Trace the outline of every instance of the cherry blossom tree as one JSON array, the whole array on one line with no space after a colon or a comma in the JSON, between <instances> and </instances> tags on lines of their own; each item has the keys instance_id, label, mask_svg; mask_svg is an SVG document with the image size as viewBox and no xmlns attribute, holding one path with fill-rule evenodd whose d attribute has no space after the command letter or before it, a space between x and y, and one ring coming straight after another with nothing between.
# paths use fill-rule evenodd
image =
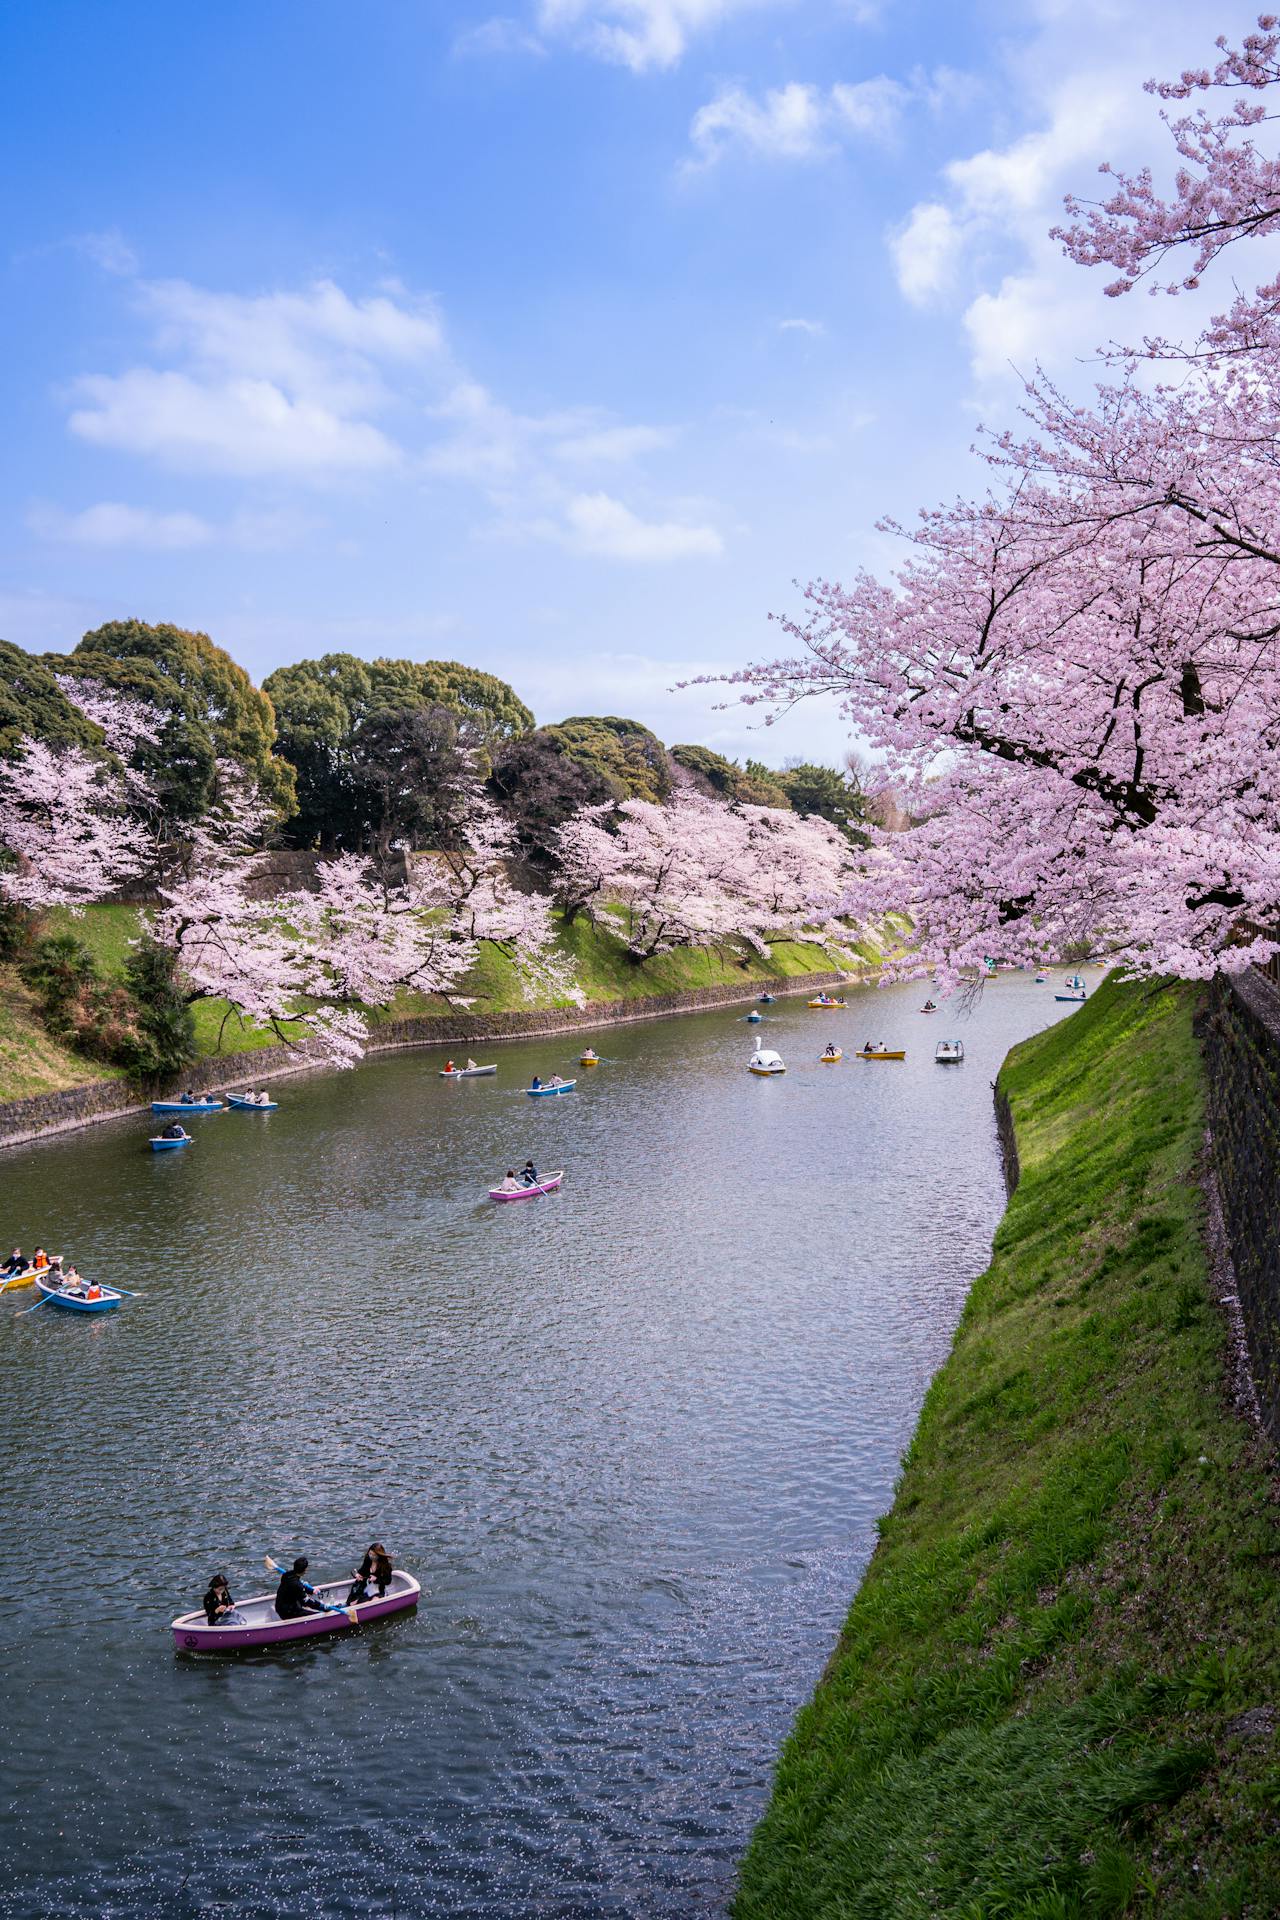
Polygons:
<instances>
[{"instance_id":1,"label":"cherry blossom tree","mask_svg":"<svg viewBox=\"0 0 1280 1920\"><path fill-rule=\"evenodd\" d=\"M1280 366L1276 284L1238 298L1191 348L1154 340L1122 357L1089 405L1073 403L1041 375L1026 388L1027 427L987 443L988 494L921 515L895 578L812 583L802 618L783 620L792 651L733 677L746 700L776 712L813 695L833 695L873 754L881 786L901 791L917 824L903 834L876 833L844 905L863 918L909 910L919 945L898 971L938 965L951 978L986 955L1027 962L1075 946L1139 971L1206 977L1280 952ZM1280 83L1280 34L1271 15L1242 49L1157 91L1174 100L1214 86L1250 91L1216 121L1202 113L1172 123L1182 166L1171 199L1160 198L1148 172L1129 178L1064 236L1076 260L1120 267L1119 294L1184 245L1195 250L1184 288L1233 240L1274 232L1280 220L1280 169L1255 143L1268 114L1257 94ZM1175 381L1159 376L1166 360L1181 360Z\"/></svg>"},{"instance_id":2,"label":"cherry blossom tree","mask_svg":"<svg viewBox=\"0 0 1280 1920\"><path fill-rule=\"evenodd\" d=\"M766 954L770 935L827 929L850 879L849 843L827 822L760 807L731 807L691 789L679 789L666 806L633 799L617 807L584 808L560 830L556 845L559 892L578 908L589 904L598 919L621 936L638 961L676 948L738 942Z\"/></svg>"}]
</instances>

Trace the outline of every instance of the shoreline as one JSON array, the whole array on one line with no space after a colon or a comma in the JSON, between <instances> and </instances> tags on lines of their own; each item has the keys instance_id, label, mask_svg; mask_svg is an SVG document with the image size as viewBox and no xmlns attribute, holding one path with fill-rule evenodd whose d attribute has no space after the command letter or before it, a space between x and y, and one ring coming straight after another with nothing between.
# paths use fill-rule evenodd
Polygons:
<instances>
[{"instance_id":1,"label":"shoreline","mask_svg":"<svg viewBox=\"0 0 1280 1920\"><path fill-rule=\"evenodd\" d=\"M363 1060L386 1054L459 1045L482 1040L491 1044L546 1037L755 1003L765 990L782 999L834 985L865 986L873 976L870 972L842 972L832 969L817 973L754 979L740 988L720 985L597 1003L587 1007L545 1007L487 1015L458 1011L388 1022L373 1032L395 1036L370 1040ZM159 1088L122 1099L122 1082L94 1081L53 1092L0 1103L0 1152L147 1113L153 1098L162 1098L169 1089ZM307 1053L305 1041L299 1046L266 1048L197 1060L183 1077L183 1084L197 1091L236 1087L302 1073L343 1071L326 1060Z\"/></svg>"}]
</instances>

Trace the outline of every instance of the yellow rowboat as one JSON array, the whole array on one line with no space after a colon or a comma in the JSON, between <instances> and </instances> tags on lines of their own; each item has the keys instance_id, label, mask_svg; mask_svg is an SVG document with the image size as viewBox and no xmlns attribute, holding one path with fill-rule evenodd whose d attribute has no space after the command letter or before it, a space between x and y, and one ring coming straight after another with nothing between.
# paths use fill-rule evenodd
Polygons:
<instances>
[{"instance_id":1,"label":"yellow rowboat","mask_svg":"<svg viewBox=\"0 0 1280 1920\"><path fill-rule=\"evenodd\" d=\"M600 1064L600 1057L593 1054L580 1056L578 1063L580 1067L593 1067Z\"/></svg>"},{"instance_id":2,"label":"yellow rowboat","mask_svg":"<svg viewBox=\"0 0 1280 1920\"><path fill-rule=\"evenodd\" d=\"M878 1048L869 1050L865 1049L859 1051L855 1057L866 1060L885 1060L900 1061L905 1060L906 1050L891 1050Z\"/></svg>"},{"instance_id":3,"label":"yellow rowboat","mask_svg":"<svg viewBox=\"0 0 1280 1920\"><path fill-rule=\"evenodd\" d=\"M809 1008L819 1010L845 1010L848 1004L843 1000L811 999L807 1004Z\"/></svg>"},{"instance_id":4,"label":"yellow rowboat","mask_svg":"<svg viewBox=\"0 0 1280 1920\"><path fill-rule=\"evenodd\" d=\"M825 1053L819 1057L820 1063L827 1064L839 1062L843 1057L842 1050L838 1049L831 1053Z\"/></svg>"},{"instance_id":5,"label":"yellow rowboat","mask_svg":"<svg viewBox=\"0 0 1280 1920\"><path fill-rule=\"evenodd\" d=\"M33 1268L0 1281L0 1292L10 1289L19 1289L32 1286L41 1273L48 1274L49 1268L40 1269Z\"/></svg>"}]
</instances>

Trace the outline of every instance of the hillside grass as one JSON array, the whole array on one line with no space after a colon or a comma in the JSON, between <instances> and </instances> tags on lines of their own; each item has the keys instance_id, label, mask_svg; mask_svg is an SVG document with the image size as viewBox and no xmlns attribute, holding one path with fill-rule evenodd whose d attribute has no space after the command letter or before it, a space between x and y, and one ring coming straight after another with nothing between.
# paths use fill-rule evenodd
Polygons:
<instances>
[{"instance_id":1,"label":"hillside grass","mask_svg":"<svg viewBox=\"0 0 1280 1920\"><path fill-rule=\"evenodd\" d=\"M739 988L831 969L832 959L824 948L793 941L777 941L769 959L728 949L675 951L637 965L620 941L584 917L558 929L557 942L573 962L577 979L592 1004L709 987ZM118 1075L59 1046L41 1028L13 975L0 998L0 1100ZM145 916L137 907L96 904L76 914L60 910L48 914L49 931L71 933L90 951L106 978L119 979ZM277 1033L245 1021L222 1000L198 1001L192 1009L200 1058L255 1051L279 1044ZM486 945L458 992L479 1014L517 1010L532 1005L510 961L497 949ZM387 1009L368 1009L369 1024L449 1012L449 1002L440 996L401 992ZM855 950L870 964L879 956L869 943ZM570 1004L563 996L550 1004Z\"/></svg>"},{"instance_id":2,"label":"hillside grass","mask_svg":"<svg viewBox=\"0 0 1280 1920\"><path fill-rule=\"evenodd\" d=\"M1013 1051L999 1079L1016 1117L1022 1177L995 1239L992 1263L971 1291L951 1356L931 1388L872 1562L815 1699L800 1714L742 1869L735 1920L1082 1920L1133 1913L1171 1920L1258 1920L1280 1913L1280 1772L1272 1730L1280 1700L1280 1533L1265 1448L1228 1401L1225 1324L1211 1295L1196 1170L1203 1139L1203 1079L1192 1024L1194 990L1108 983L1078 1014Z\"/></svg>"}]
</instances>

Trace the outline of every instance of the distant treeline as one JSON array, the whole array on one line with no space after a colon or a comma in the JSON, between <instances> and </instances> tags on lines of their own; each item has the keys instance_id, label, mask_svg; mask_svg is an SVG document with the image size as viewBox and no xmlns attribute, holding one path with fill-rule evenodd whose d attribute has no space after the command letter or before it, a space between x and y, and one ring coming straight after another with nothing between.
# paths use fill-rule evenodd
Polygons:
<instances>
[{"instance_id":1,"label":"distant treeline","mask_svg":"<svg viewBox=\"0 0 1280 1920\"><path fill-rule=\"evenodd\" d=\"M23 738L93 747L97 730L63 690L68 683L97 684L144 702L159 718L157 742L140 750L146 774L175 824L201 819L215 793L218 761L234 761L272 802L282 843L297 848L384 854L392 848L448 844L460 780L478 774L515 827L522 852L543 861L557 829L580 807L640 799L662 804L680 787L725 800L825 818L855 841L870 811L857 770L799 763L777 771L750 759L743 766L699 744L667 746L639 722L615 716L577 716L542 727L507 682L454 661L365 660L340 652L276 669L258 689L243 669L204 633L130 620L110 622L86 634L70 653L33 655L0 640L0 755L12 751Z\"/></svg>"}]
</instances>

